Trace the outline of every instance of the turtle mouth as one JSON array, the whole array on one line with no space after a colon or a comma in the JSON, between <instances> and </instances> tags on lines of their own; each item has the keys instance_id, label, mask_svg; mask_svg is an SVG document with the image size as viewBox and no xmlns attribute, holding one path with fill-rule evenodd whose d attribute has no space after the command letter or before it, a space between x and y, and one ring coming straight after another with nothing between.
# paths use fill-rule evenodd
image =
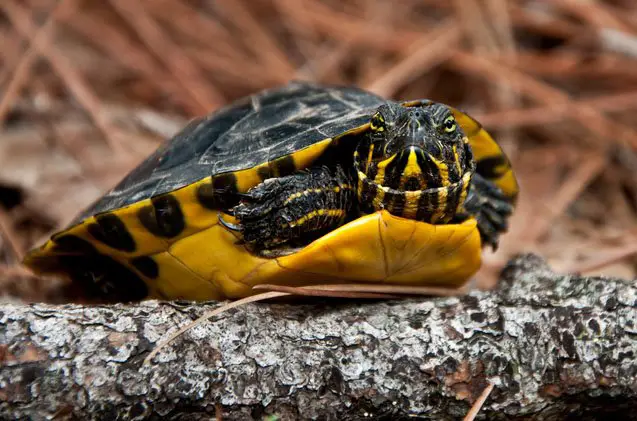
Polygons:
<instances>
[{"instance_id":1,"label":"turtle mouth","mask_svg":"<svg viewBox=\"0 0 637 421\"><path fill-rule=\"evenodd\" d=\"M361 171L358 171L358 190L360 203L366 207L371 207L374 211L387 210L393 215L430 223L447 223L461 210L467 195L469 185L474 171L466 171L458 182L444 186L415 190L401 190L381 185L371 180Z\"/></svg>"}]
</instances>

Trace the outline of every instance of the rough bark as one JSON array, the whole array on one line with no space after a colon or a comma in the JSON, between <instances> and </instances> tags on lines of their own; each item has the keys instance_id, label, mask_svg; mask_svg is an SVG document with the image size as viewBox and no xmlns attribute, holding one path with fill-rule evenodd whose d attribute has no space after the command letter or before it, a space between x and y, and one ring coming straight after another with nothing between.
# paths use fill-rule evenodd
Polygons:
<instances>
[{"instance_id":1,"label":"rough bark","mask_svg":"<svg viewBox=\"0 0 637 421\"><path fill-rule=\"evenodd\" d=\"M461 298L410 299L400 301L305 304L259 303L233 310L184 334L158 354L152 365L142 367L142 361L160 338L219 304L197 305L151 301L133 305L95 306L5 305L0 312L0 347L3 367L0 376L0 409L4 418L59 419L211 419L220 408L224 420L262 419L270 413L281 419L460 419L489 380L496 385L479 416L485 419L634 419L637 412L637 286L634 282L603 278L554 275L535 255L517 257L504 271L498 291L473 293Z\"/></svg>"}]
</instances>

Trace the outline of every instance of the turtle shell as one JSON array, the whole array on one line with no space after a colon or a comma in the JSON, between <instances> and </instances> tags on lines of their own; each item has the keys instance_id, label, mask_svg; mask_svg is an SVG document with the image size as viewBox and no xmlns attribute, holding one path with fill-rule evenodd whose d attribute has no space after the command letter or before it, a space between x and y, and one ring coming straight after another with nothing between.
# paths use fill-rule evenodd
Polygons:
<instances>
[{"instance_id":1,"label":"turtle shell","mask_svg":"<svg viewBox=\"0 0 637 421\"><path fill-rule=\"evenodd\" d=\"M64 275L82 290L82 295L105 301L130 301L149 297L203 300L242 297L253 293L252 286L261 283L303 284L321 282L361 281L382 283L456 285L463 283L480 265L480 238L475 221L439 226L398 218L382 211L341 227L314 242L300 252L283 258L267 259L250 254L236 235L219 224L219 210L225 208L220 192L244 192L268 178L283 176L310 166L346 135L366 130L372 114L386 99L353 87L329 87L305 83L292 83L277 89L267 90L240 100L206 117L194 120L150 156L115 187L82 213L70 227L52 236L49 241L26 256L24 263L37 273ZM496 183L514 201L518 186L508 161L497 144L477 122L459 110L453 110L460 125L466 132L477 159L477 171ZM402 103L406 106L417 106L425 100Z\"/></svg>"},{"instance_id":2,"label":"turtle shell","mask_svg":"<svg viewBox=\"0 0 637 421\"><path fill-rule=\"evenodd\" d=\"M306 83L294 82L282 88L264 91L242 99L206 117L193 120L180 132L156 151L126 177L113 189L79 216L78 222L92 215L116 209L153 197L168 193L208 178L216 178L216 188L243 192L266 178L286 174L303 167L305 162L294 162L294 153L320 143L325 146L333 139L368 122L371 112L386 100L368 92L353 87L325 87ZM311 155L311 160L321 153L323 148L316 148Z\"/></svg>"}]
</instances>

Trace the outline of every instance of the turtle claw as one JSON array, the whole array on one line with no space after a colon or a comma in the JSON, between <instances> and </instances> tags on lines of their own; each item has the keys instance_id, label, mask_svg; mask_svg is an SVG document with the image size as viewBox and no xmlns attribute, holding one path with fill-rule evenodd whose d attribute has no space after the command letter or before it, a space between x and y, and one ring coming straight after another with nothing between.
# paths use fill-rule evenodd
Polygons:
<instances>
[{"instance_id":1,"label":"turtle claw","mask_svg":"<svg viewBox=\"0 0 637 421\"><path fill-rule=\"evenodd\" d=\"M298 252L304 248L302 247L281 247L277 248L258 250L258 256L265 258L275 258L287 256Z\"/></svg>"},{"instance_id":2,"label":"turtle claw","mask_svg":"<svg viewBox=\"0 0 637 421\"><path fill-rule=\"evenodd\" d=\"M233 224L228 222L223 219L221 212L218 212L218 217L219 223L229 230L237 232L242 232L244 227L240 224Z\"/></svg>"}]
</instances>

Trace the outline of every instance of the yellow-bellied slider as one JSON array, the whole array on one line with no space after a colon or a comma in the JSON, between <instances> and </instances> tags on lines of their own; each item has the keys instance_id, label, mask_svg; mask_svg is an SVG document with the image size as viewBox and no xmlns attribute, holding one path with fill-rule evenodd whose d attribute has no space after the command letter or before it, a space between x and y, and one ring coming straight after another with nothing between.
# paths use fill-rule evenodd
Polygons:
<instances>
[{"instance_id":1,"label":"yellow-bellied slider","mask_svg":"<svg viewBox=\"0 0 637 421\"><path fill-rule=\"evenodd\" d=\"M48 242L28 254L24 263L37 273L65 275L91 296L110 301L128 301L149 297L202 300L243 297L254 293L252 286L265 283L298 286L319 283L359 282L375 284L460 286L479 268L482 244L497 245L499 235L504 231L519 189L508 160L494 140L475 120L458 110L427 100L393 102L356 88L327 86L296 82L277 89L267 90L240 100L190 124L161 147L80 216L69 228L52 236Z\"/></svg>"}]
</instances>

